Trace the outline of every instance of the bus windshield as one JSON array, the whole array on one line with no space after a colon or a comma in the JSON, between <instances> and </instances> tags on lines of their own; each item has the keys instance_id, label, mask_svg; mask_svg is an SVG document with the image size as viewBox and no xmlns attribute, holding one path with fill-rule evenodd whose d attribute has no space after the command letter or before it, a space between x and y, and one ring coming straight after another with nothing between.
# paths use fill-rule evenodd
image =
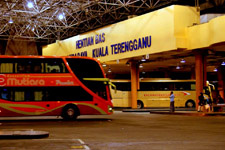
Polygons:
<instances>
[{"instance_id":1,"label":"bus windshield","mask_svg":"<svg viewBox=\"0 0 225 150\"><path fill-rule=\"evenodd\" d=\"M67 58L67 61L74 74L75 74L82 83L95 93L96 93L100 96L105 99L107 99L106 88L106 86L102 80L102 82L91 80L93 81L85 80L82 79L86 78L104 78L103 72L99 66L99 65L96 61L90 60L88 59L84 61L83 59L77 59ZM99 86L96 86L97 85Z\"/></svg>"}]
</instances>

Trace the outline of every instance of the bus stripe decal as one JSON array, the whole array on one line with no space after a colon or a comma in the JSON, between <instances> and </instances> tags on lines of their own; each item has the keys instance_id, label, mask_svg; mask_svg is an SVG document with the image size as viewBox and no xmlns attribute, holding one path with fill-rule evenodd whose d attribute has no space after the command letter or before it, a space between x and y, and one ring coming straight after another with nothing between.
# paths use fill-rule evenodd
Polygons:
<instances>
[{"instance_id":1,"label":"bus stripe decal","mask_svg":"<svg viewBox=\"0 0 225 150\"><path fill-rule=\"evenodd\" d=\"M40 115L51 112L55 110L65 106L65 105L60 106L50 110L48 110L45 108L40 106L25 104L1 104L0 107L2 107L3 108L11 111L14 112L25 115ZM105 115L103 114L108 114L100 108L92 104L80 103L75 103L73 104L80 105L88 106L96 110L102 114ZM18 110L14 107L32 108L37 109L41 109L44 111L33 112L29 112ZM15 108L12 108L13 107Z\"/></svg>"}]
</instances>

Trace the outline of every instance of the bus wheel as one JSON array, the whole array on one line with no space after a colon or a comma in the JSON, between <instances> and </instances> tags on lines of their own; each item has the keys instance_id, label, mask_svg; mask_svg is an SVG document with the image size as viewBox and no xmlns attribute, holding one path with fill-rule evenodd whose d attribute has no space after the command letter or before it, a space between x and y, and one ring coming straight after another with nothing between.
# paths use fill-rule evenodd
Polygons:
<instances>
[{"instance_id":1,"label":"bus wheel","mask_svg":"<svg viewBox=\"0 0 225 150\"><path fill-rule=\"evenodd\" d=\"M188 100L185 105L186 108L194 108L195 106L195 102L192 100Z\"/></svg>"},{"instance_id":2,"label":"bus wheel","mask_svg":"<svg viewBox=\"0 0 225 150\"><path fill-rule=\"evenodd\" d=\"M144 105L142 101L141 100L137 100L137 108L140 109L144 108Z\"/></svg>"},{"instance_id":3,"label":"bus wheel","mask_svg":"<svg viewBox=\"0 0 225 150\"><path fill-rule=\"evenodd\" d=\"M62 115L63 119L66 120L76 120L77 116L79 115L79 111L77 107L76 106L71 104L72 105L67 105L63 108Z\"/></svg>"}]
</instances>

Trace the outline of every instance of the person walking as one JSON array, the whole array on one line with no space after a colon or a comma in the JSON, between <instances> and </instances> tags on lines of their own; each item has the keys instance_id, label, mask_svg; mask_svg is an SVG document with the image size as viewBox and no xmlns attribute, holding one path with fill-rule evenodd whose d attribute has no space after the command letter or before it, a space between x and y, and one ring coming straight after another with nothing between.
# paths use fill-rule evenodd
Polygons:
<instances>
[{"instance_id":1,"label":"person walking","mask_svg":"<svg viewBox=\"0 0 225 150\"><path fill-rule=\"evenodd\" d=\"M174 101L175 95L174 97L173 91L171 91L170 96L170 112L174 112L175 108L174 110Z\"/></svg>"}]
</instances>

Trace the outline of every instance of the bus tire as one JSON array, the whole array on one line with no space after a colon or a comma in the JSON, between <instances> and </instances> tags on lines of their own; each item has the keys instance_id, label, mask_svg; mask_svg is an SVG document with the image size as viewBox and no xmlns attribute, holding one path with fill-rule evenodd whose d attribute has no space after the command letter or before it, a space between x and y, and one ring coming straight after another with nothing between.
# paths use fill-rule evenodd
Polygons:
<instances>
[{"instance_id":1,"label":"bus tire","mask_svg":"<svg viewBox=\"0 0 225 150\"><path fill-rule=\"evenodd\" d=\"M142 101L141 100L137 100L137 109L141 109L144 108L144 105Z\"/></svg>"},{"instance_id":2,"label":"bus tire","mask_svg":"<svg viewBox=\"0 0 225 150\"><path fill-rule=\"evenodd\" d=\"M69 104L65 106L62 111L62 115L61 115L64 120L76 120L77 118L78 115L79 117L79 110L76 105L72 104Z\"/></svg>"},{"instance_id":3,"label":"bus tire","mask_svg":"<svg viewBox=\"0 0 225 150\"><path fill-rule=\"evenodd\" d=\"M185 107L188 108L194 108L195 107L195 103L194 100L190 100L192 99L189 100L185 103Z\"/></svg>"}]
</instances>

